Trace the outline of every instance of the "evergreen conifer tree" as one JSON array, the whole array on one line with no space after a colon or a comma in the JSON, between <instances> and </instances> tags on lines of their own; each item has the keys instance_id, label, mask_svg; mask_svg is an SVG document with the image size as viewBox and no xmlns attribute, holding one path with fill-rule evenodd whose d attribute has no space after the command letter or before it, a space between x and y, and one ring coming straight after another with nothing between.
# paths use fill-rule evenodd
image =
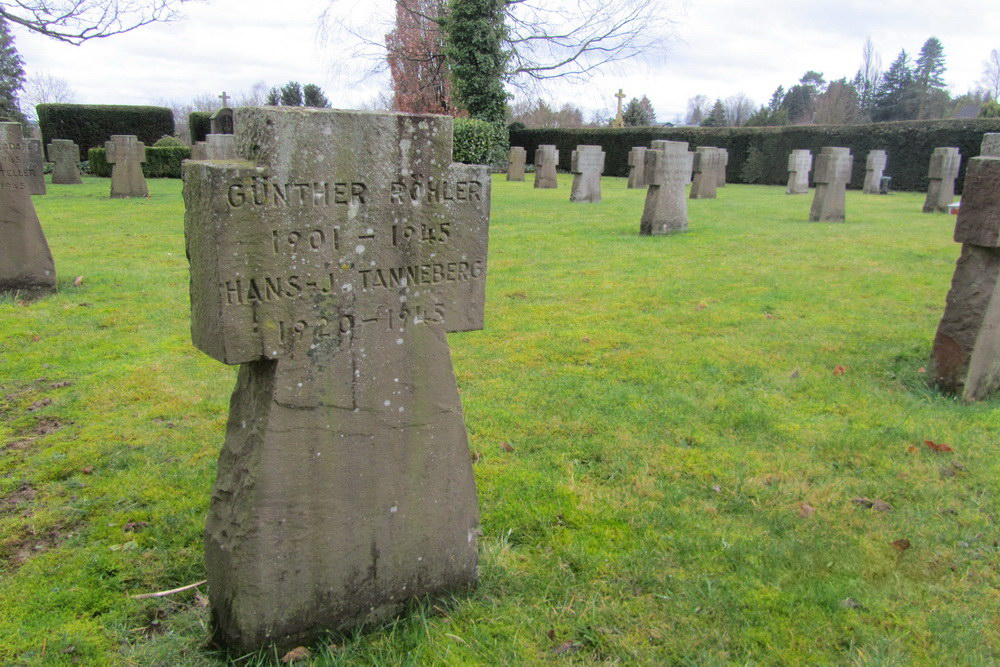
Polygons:
<instances>
[{"instance_id":1,"label":"evergreen conifer tree","mask_svg":"<svg viewBox=\"0 0 1000 667\"><path fill-rule=\"evenodd\" d=\"M940 99L940 93L945 92L945 84L942 75L946 69L943 46L939 39L932 36L926 40L916 60L913 70L913 81L914 93L917 99L917 119L924 119L931 116L930 110L931 102L936 98Z\"/></svg>"},{"instance_id":2,"label":"evergreen conifer tree","mask_svg":"<svg viewBox=\"0 0 1000 667\"><path fill-rule=\"evenodd\" d=\"M284 106L303 106L303 97L301 85L295 81L290 81L282 87L280 91L281 97L281 104Z\"/></svg>"},{"instance_id":3,"label":"evergreen conifer tree","mask_svg":"<svg viewBox=\"0 0 1000 667\"><path fill-rule=\"evenodd\" d=\"M722 127L726 126L726 116L725 107L721 99L717 99L714 104L708 116L702 121L701 125L705 127Z\"/></svg>"},{"instance_id":4,"label":"evergreen conifer tree","mask_svg":"<svg viewBox=\"0 0 1000 667\"><path fill-rule=\"evenodd\" d=\"M899 120L906 120L915 118L917 109L915 104L913 75L908 54L903 49L881 78L879 86L875 96L871 119L877 122Z\"/></svg>"},{"instance_id":5,"label":"evergreen conifer tree","mask_svg":"<svg viewBox=\"0 0 1000 667\"><path fill-rule=\"evenodd\" d=\"M319 86L315 84L306 84L303 88L303 105L307 107L323 108L327 108L331 106L329 101Z\"/></svg>"},{"instance_id":6,"label":"evergreen conifer tree","mask_svg":"<svg viewBox=\"0 0 1000 667\"><path fill-rule=\"evenodd\" d=\"M0 119L26 123L25 118L20 110L18 102L18 94L22 89L25 79L22 59L15 48L14 39L5 20L0 19Z\"/></svg>"}]
</instances>

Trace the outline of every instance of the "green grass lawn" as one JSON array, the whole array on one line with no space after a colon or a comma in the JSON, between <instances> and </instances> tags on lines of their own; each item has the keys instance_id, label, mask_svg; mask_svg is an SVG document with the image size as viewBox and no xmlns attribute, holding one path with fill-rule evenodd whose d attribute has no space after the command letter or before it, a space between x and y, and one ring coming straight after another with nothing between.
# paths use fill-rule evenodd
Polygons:
<instances>
[{"instance_id":1,"label":"green grass lawn","mask_svg":"<svg viewBox=\"0 0 1000 667\"><path fill-rule=\"evenodd\" d=\"M637 235L645 191L625 189L625 179L605 178L601 204L570 204L568 175L553 192L495 177L485 330L449 336L474 454L483 525L480 587L470 596L419 601L398 620L310 647L316 664L504 664L549 662L679 664L985 664L1000 661L1000 501L1000 398L968 406L928 388L924 370L959 248L952 242L953 216L921 214L921 194L847 195L848 223L807 223L811 196L786 196L780 187L728 185L715 200L689 201L690 232L669 238ZM190 342L181 185L177 180L151 180L149 200L110 200L108 179L86 178L84 186L53 186L35 201L56 261L60 292L39 302L0 301L0 664L214 664L224 657L207 649L206 588L156 600L129 597L204 580L201 534L236 371L196 351ZM954 452L933 452L923 441L948 443ZM260 664L276 657L258 653L243 662Z\"/></svg>"}]
</instances>

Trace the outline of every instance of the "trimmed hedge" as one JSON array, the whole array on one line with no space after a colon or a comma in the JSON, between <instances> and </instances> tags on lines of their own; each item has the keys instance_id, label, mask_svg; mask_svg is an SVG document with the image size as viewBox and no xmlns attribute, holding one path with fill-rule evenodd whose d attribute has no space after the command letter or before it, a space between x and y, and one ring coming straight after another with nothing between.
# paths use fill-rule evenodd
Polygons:
<instances>
[{"instance_id":1,"label":"trimmed hedge","mask_svg":"<svg viewBox=\"0 0 1000 667\"><path fill-rule=\"evenodd\" d=\"M928 185L927 172L931 153L935 147L958 146L962 155L962 164L955 190L960 192L968 159L979 155L983 133L1000 131L1000 119L971 119L967 120L905 121L856 125L719 128L698 127L598 128L561 129L555 128L514 130L510 132L510 145L526 147L529 163L538 144L555 144L559 150L561 168L568 169L572 150L579 144L601 145L606 153L605 175L628 176L627 153L635 146L648 146L654 138L689 142L691 151L701 145L728 149L727 179L735 183L752 182L776 185L787 184L787 156L793 149L809 149L816 155L823 146L850 147L855 160L849 187L859 190L863 185L866 158L869 150L882 149L887 151L889 160L884 174L892 177L892 189L904 191L925 191ZM751 156L751 147L755 157L745 170L744 165Z\"/></svg>"},{"instance_id":2,"label":"trimmed hedge","mask_svg":"<svg viewBox=\"0 0 1000 667\"><path fill-rule=\"evenodd\" d=\"M38 104L36 108L43 145L47 145L54 139L69 139L75 141L80 148L82 161L90 148L101 147L114 135L134 135L149 146L165 135L172 135L175 129L172 111L168 108L151 106L60 104Z\"/></svg>"},{"instance_id":3,"label":"trimmed hedge","mask_svg":"<svg viewBox=\"0 0 1000 667\"><path fill-rule=\"evenodd\" d=\"M453 160L459 163L493 165L502 163L506 159L508 134L506 127L499 127L482 120L470 118L455 118L453 124Z\"/></svg>"},{"instance_id":4,"label":"trimmed hedge","mask_svg":"<svg viewBox=\"0 0 1000 667\"><path fill-rule=\"evenodd\" d=\"M211 112L204 112L196 111L190 113L188 117L188 125L190 134L190 138L192 145L198 141L205 141L207 135L211 130Z\"/></svg>"},{"instance_id":5,"label":"trimmed hedge","mask_svg":"<svg viewBox=\"0 0 1000 667\"><path fill-rule=\"evenodd\" d=\"M142 165L143 174L148 178L181 178L181 162L191 157L191 149L186 146L147 146L146 151L146 160ZM106 150L102 148L91 148L88 153L90 173L95 176L111 177L112 165L106 161Z\"/></svg>"}]
</instances>

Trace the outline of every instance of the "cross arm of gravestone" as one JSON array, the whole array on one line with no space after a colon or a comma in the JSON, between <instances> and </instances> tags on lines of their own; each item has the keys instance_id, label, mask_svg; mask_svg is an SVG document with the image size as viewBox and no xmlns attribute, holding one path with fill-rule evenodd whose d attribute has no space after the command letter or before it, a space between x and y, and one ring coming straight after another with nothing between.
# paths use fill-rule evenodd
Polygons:
<instances>
[{"instance_id":1,"label":"cross arm of gravestone","mask_svg":"<svg viewBox=\"0 0 1000 667\"><path fill-rule=\"evenodd\" d=\"M227 365L287 356L298 343L340 339L360 327L384 327L387 332L414 326L432 326L448 331L475 330L483 327L490 182L486 167L451 163L451 121L436 117L325 112L325 125L316 123L307 112L237 109L236 152L250 160L185 162L185 227L191 271L192 338L198 348ZM301 137L298 141L281 143L279 137Z\"/></svg>"}]
</instances>

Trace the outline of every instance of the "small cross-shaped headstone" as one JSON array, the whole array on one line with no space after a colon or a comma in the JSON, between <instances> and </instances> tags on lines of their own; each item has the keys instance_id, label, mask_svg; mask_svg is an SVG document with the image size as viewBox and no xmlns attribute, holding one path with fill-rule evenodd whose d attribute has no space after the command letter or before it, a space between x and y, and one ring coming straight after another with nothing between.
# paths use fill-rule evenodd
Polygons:
<instances>
[{"instance_id":1,"label":"small cross-shaped headstone","mask_svg":"<svg viewBox=\"0 0 1000 667\"><path fill-rule=\"evenodd\" d=\"M809 174L812 169L813 161L813 157L809 150L801 149L796 149L791 152L788 159L788 168L789 176L786 190L786 194L807 194L809 190Z\"/></svg>"},{"instance_id":2,"label":"small cross-shaped headstone","mask_svg":"<svg viewBox=\"0 0 1000 667\"><path fill-rule=\"evenodd\" d=\"M655 140L646 152L646 162L645 171L648 188L639 232L644 235L655 235L672 234L686 231L688 226L685 187L691 180L693 154L687 150L687 142Z\"/></svg>"},{"instance_id":3,"label":"small cross-shaped headstone","mask_svg":"<svg viewBox=\"0 0 1000 667\"><path fill-rule=\"evenodd\" d=\"M588 202L595 203L601 201L601 175L604 169L605 161L605 153L599 145L578 145L571 155L571 170L574 174L570 197L570 202Z\"/></svg>"},{"instance_id":4,"label":"small cross-shaped headstone","mask_svg":"<svg viewBox=\"0 0 1000 667\"><path fill-rule=\"evenodd\" d=\"M556 171L559 158L559 153L555 145L540 145L536 148L535 155L535 174L534 187L541 189L558 188L557 171Z\"/></svg>"},{"instance_id":5,"label":"small cross-shaped headstone","mask_svg":"<svg viewBox=\"0 0 1000 667\"><path fill-rule=\"evenodd\" d=\"M719 167L721 163L721 154L717 147L697 147L693 159L693 175L690 199L699 199L716 198L716 192Z\"/></svg>"},{"instance_id":6,"label":"small cross-shaped headstone","mask_svg":"<svg viewBox=\"0 0 1000 667\"><path fill-rule=\"evenodd\" d=\"M53 162L52 184L82 184L79 168L79 148L76 143L71 140L61 139L55 139L47 146L47 153L49 161Z\"/></svg>"},{"instance_id":7,"label":"small cross-shaped headstone","mask_svg":"<svg viewBox=\"0 0 1000 667\"><path fill-rule=\"evenodd\" d=\"M881 190L881 181L887 162L887 154L885 150L871 150L866 160L866 173L863 188L863 194L880 194Z\"/></svg>"},{"instance_id":8,"label":"small cross-shaped headstone","mask_svg":"<svg viewBox=\"0 0 1000 667\"><path fill-rule=\"evenodd\" d=\"M719 156L717 178L717 187L725 187L727 180L727 168L729 160L728 150L724 148L718 148Z\"/></svg>"},{"instance_id":9,"label":"small cross-shaped headstone","mask_svg":"<svg viewBox=\"0 0 1000 667\"><path fill-rule=\"evenodd\" d=\"M145 162L145 145L133 135L113 135L105 145L107 162L113 165L111 188L111 198L148 197L148 188L140 165Z\"/></svg>"},{"instance_id":10,"label":"small cross-shaped headstone","mask_svg":"<svg viewBox=\"0 0 1000 667\"><path fill-rule=\"evenodd\" d=\"M0 293L21 291L31 293L55 290L56 278L54 263L33 204L28 183L30 177L27 154L27 144L23 137L21 125L15 122L1 122L0 127Z\"/></svg>"},{"instance_id":11,"label":"small cross-shaped headstone","mask_svg":"<svg viewBox=\"0 0 1000 667\"><path fill-rule=\"evenodd\" d=\"M923 208L923 212L948 212L948 205L952 203L955 197L954 186L958 175L961 162L961 155L958 147L939 147L934 149L930 161L928 173L929 182L926 199Z\"/></svg>"},{"instance_id":12,"label":"small cross-shaped headstone","mask_svg":"<svg viewBox=\"0 0 1000 667\"><path fill-rule=\"evenodd\" d=\"M206 558L216 639L243 653L270 643L292 648L329 628L343 629L394 613L413 596L465 589L476 582L478 511L465 427L445 333L483 327L490 187L487 167L452 163L450 117L267 107L239 109L236 140L244 160L184 162L187 249L191 267L192 338L198 349L227 364L241 364L206 528Z\"/></svg>"},{"instance_id":13,"label":"small cross-shaped headstone","mask_svg":"<svg viewBox=\"0 0 1000 667\"><path fill-rule=\"evenodd\" d=\"M223 109L229 107L229 97L225 91L223 91L219 98L222 103L221 105Z\"/></svg>"},{"instance_id":14,"label":"small cross-shaped headstone","mask_svg":"<svg viewBox=\"0 0 1000 667\"><path fill-rule=\"evenodd\" d=\"M628 155L628 164L629 168L628 177L628 189L636 189L646 187L645 168L645 154L647 149L644 147L633 147Z\"/></svg>"},{"instance_id":15,"label":"small cross-shaped headstone","mask_svg":"<svg viewBox=\"0 0 1000 667\"><path fill-rule=\"evenodd\" d=\"M525 176L526 150L522 147L516 146L510 147L508 162L507 181L525 181Z\"/></svg>"},{"instance_id":16,"label":"small cross-shaped headstone","mask_svg":"<svg viewBox=\"0 0 1000 667\"><path fill-rule=\"evenodd\" d=\"M839 147L823 147L816 158L814 176L816 187L809 218L810 222L843 222L845 218L845 205L846 185L850 179L853 161L849 148Z\"/></svg>"}]
</instances>

